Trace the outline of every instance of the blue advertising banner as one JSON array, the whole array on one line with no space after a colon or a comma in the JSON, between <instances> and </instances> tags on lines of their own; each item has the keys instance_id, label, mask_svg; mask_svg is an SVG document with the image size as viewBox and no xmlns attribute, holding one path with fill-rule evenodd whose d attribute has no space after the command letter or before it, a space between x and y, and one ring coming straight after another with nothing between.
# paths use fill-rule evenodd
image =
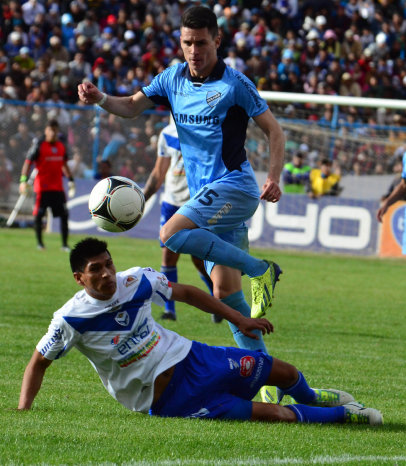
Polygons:
<instances>
[{"instance_id":1,"label":"blue advertising banner","mask_svg":"<svg viewBox=\"0 0 406 466\"><path fill-rule=\"evenodd\" d=\"M370 201L325 197L315 200L303 195L284 194L277 204L261 202L254 216L249 222L249 235L251 247L259 247L281 249L296 249L310 251L372 255L377 254L378 224L374 217L379 205L378 201ZM90 217L87 204L89 193L97 181L93 180L77 180L76 196L68 202L70 216L69 225L71 233L81 233L111 236L118 234L106 232L97 228ZM143 218L135 228L119 235L139 238L158 239L160 210L159 192L147 202ZM52 230L57 231L59 227L54 220Z\"/></svg>"}]
</instances>

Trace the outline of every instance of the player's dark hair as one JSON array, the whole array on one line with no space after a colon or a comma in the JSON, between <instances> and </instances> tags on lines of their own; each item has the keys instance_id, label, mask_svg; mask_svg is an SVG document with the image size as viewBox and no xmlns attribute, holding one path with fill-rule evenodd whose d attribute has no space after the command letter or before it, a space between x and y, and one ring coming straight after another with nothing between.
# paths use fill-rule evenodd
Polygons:
<instances>
[{"instance_id":1,"label":"player's dark hair","mask_svg":"<svg viewBox=\"0 0 406 466\"><path fill-rule=\"evenodd\" d=\"M213 38L219 34L218 29L217 18L213 11L207 7L203 6L195 6L187 9L183 14L181 20L181 27L184 27L192 29L202 29L207 28L209 32Z\"/></svg>"},{"instance_id":2,"label":"player's dark hair","mask_svg":"<svg viewBox=\"0 0 406 466\"><path fill-rule=\"evenodd\" d=\"M59 128L59 124L57 120L56 119L52 119L48 121L46 125L48 127L55 128Z\"/></svg>"},{"instance_id":3,"label":"player's dark hair","mask_svg":"<svg viewBox=\"0 0 406 466\"><path fill-rule=\"evenodd\" d=\"M70 264L72 272L83 272L90 259L103 253L106 252L111 256L111 255L107 248L107 242L99 240L95 238L88 237L82 240L76 244L70 253Z\"/></svg>"}]
</instances>

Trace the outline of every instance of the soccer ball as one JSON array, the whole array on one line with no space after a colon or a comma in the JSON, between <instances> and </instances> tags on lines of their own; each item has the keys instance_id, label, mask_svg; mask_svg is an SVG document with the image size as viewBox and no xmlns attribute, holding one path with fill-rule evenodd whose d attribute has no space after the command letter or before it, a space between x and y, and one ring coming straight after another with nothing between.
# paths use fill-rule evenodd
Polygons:
<instances>
[{"instance_id":1,"label":"soccer ball","mask_svg":"<svg viewBox=\"0 0 406 466\"><path fill-rule=\"evenodd\" d=\"M90 213L93 220L97 226L104 230L111 232L121 232L126 231L134 227L139 221L143 215L145 203L145 197L140 187L134 182L128 178L117 176L111 176L98 182L91 191L88 203Z\"/></svg>"}]
</instances>

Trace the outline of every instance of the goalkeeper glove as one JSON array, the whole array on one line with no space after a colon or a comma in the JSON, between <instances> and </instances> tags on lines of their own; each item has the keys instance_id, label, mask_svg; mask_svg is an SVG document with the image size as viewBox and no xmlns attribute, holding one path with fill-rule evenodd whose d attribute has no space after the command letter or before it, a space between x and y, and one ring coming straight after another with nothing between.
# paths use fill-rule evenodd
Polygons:
<instances>
[{"instance_id":1,"label":"goalkeeper glove","mask_svg":"<svg viewBox=\"0 0 406 466\"><path fill-rule=\"evenodd\" d=\"M76 191L75 182L72 180L71 179L68 183L68 196L69 198L73 198L75 195Z\"/></svg>"}]
</instances>

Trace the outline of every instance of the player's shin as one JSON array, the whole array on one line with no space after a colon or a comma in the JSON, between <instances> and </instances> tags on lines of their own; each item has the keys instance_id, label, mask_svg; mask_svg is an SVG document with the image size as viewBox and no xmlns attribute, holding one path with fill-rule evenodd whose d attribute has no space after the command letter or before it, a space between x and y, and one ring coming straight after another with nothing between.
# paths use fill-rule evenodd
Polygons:
<instances>
[{"instance_id":1,"label":"player's shin","mask_svg":"<svg viewBox=\"0 0 406 466\"><path fill-rule=\"evenodd\" d=\"M252 332L259 336L259 340L253 339L242 334L234 324L229 323L230 328L232 332L234 339L239 348L254 350L260 350L266 353L267 351L262 335L260 331ZM239 312L246 317L249 317L251 311L250 307L246 301L243 292L239 291L228 296L220 300Z\"/></svg>"},{"instance_id":2,"label":"player's shin","mask_svg":"<svg viewBox=\"0 0 406 466\"><path fill-rule=\"evenodd\" d=\"M175 252L179 253L190 254L203 260L208 260L220 265L225 265L240 270L251 277L263 274L268 269L268 264L261 260L253 257L239 248L223 240L213 233L207 230L200 228L190 230L183 230L179 231L173 235L165 242L165 246Z\"/></svg>"}]
</instances>

